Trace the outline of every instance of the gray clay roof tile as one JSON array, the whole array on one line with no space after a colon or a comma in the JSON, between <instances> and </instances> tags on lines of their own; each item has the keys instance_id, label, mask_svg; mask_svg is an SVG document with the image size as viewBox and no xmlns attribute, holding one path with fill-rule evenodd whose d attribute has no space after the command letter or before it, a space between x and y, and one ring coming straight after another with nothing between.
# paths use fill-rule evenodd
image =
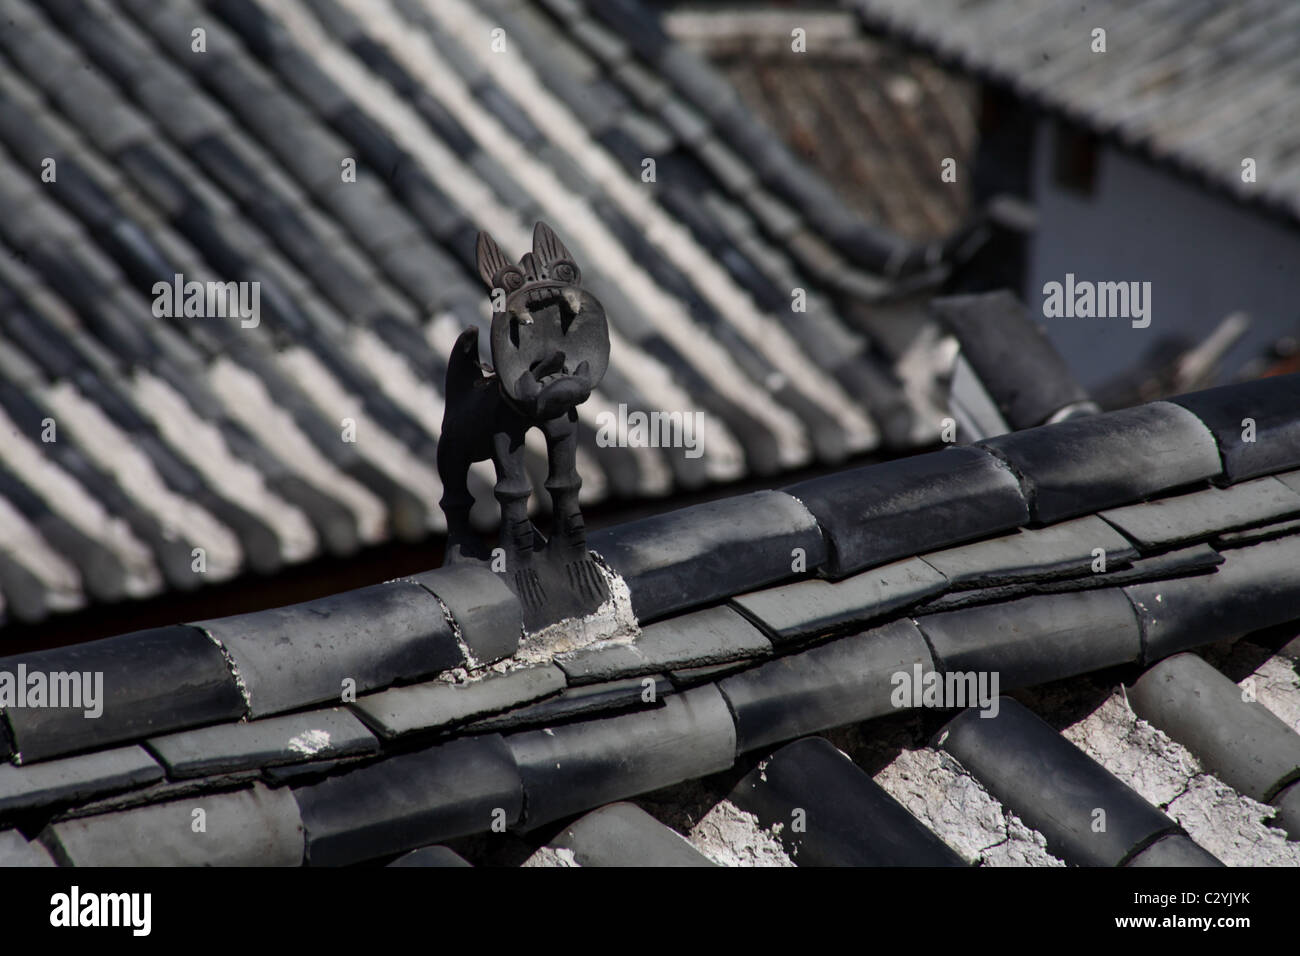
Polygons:
<instances>
[{"instance_id":1,"label":"gray clay roof tile","mask_svg":"<svg viewBox=\"0 0 1300 956\"><path fill-rule=\"evenodd\" d=\"M147 745L166 767L169 776L174 779L212 775L306 761L324 760L373 752L378 749L378 741L353 714L341 707L230 724L221 724L150 739Z\"/></svg>"}]
</instances>

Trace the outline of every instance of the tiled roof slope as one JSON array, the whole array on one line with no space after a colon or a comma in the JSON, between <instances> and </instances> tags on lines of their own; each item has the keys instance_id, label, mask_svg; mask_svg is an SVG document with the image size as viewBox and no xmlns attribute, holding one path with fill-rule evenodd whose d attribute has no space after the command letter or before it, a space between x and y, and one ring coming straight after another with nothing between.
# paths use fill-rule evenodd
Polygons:
<instances>
[{"instance_id":1,"label":"tiled roof slope","mask_svg":"<svg viewBox=\"0 0 1300 956\"><path fill-rule=\"evenodd\" d=\"M1171 3L1160 0L1043 0L1034 3L1023 0L843 0L846 6L859 12L867 26L913 42L968 71L1006 85L1020 95L1085 126L1211 182L1239 199L1261 202L1291 218L1300 217L1300 126L1296 121L1296 45L1300 37L1300 7L1288 0L1264 0L1254 3ZM1257 181L1243 182L1242 162L1248 157L1256 161ZM1105 30L1105 53L1093 51L1093 30Z\"/></svg>"},{"instance_id":2,"label":"tiled roof slope","mask_svg":"<svg viewBox=\"0 0 1300 956\"><path fill-rule=\"evenodd\" d=\"M984 442L834 474L787 488L699 505L605 530L589 540L640 620L637 638L551 653L520 643L523 616L513 594L485 567L442 569L296 606L142 632L0 660L0 673L103 673L97 718L80 707L7 707L1 727L10 764L0 767L0 860L72 863L346 863L383 858L466 835L536 830L615 801L727 770L803 736L900 713L895 674L997 673L1004 693L1117 667L1148 668L1129 693L1137 712L1193 754L1237 798L1271 805L1299 837L1300 696L1286 722L1247 703L1226 675L1184 652L1296 620L1300 610L1300 376L1292 374L1006 434ZM1089 865L1214 860L1182 828L1073 735L1066 740L1025 705L1004 697L993 720L960 714L917 756L965 773L970 797L1007 807L1043 840L1036 856ZM879 833L791 835L804 862L960 862L951 834L913 821L852 764L829 759L821 743L786 747L730 801L767 822L814 796L832 819L841 796L880 822ZM552 848L596 860L609 849L607 826L663 837L634 813L613 810L569 835L581 845ZM1105 839L1089 839L1094 807L1111 815ZM207 809L208 833L194 836L189 825L193 808Z\"/></svg>"},{"instance_id":3,"label":"tiled roof slope","mask_svg":"<svg viewBox=\"0 0 1300 956\"><path fill-rule=\"evenodd\" d=\"M487 300L473 267L476 231L485 227L509 250L525 249L533 221L543 217L562 234L611 319L613 365L582 413L580 457L584 500L648 495L828 461L890 443L907 448L933 438L933 416L902 390L887 349L843 319L839 304L889 295L940 275L939 250L898 241L860 221L741 106L734 90L633 3L436 0L0 0L0 429L0 588L5 616L26 621L85 603L149 595L399 538L416 540L443 527L433 452L441 424L445 356L462 327L487 322ZM596 415L627 408L704 413L703 452L597 446ZM245 329L237 318L154 317L153 284L185 280L260 282L260 324ZM472 476L483 526L492 521L491 470L484 464ZM644 157L657 160L656 182L641 182ZM807 312L790 311L794 289L807 291ZM203 548L206 573L195 574L193 548ZM356 161L356 182L342 181L347 161ZM535 449L529 467L544 476L544 461Z\"/></svg>"},{"instance_id":4,"label":"tiled roof slope","mask_svg":"<svg viewBox=\"0 0 1300 956\"><path fill-rule=\"evenodd\" d=\"M974 152L978 101L975 82L939 67L925 54L900 50L896 45L865 33L851 11L782 9L753 5L712 10L687 6L664 17L670 34L709 59L737 89L746 104L776 131L799 156L820 172L868 219L914 240L935 240L959 231L970 214L966 184L941 183L934 173L950 157L962 168ZM806 47L792 50L792 29L804 29Z\"/></svg>"}]
</instances>

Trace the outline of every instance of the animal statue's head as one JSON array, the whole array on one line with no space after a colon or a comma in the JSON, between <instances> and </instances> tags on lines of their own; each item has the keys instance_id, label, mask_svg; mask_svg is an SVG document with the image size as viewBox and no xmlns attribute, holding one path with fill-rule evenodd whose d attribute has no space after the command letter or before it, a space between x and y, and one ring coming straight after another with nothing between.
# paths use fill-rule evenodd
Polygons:
<instances>
[{"instance_id":1,"label":"animal statue's head","mask_svg":"<svg viewBox=\"0 0 1300 956\"><path fill-rule=\"evenodd\" d=\"M491 347L493 362L504 395L529 418L541 422L564 414L586 400L606 372L610 345L606 317L601 303L581 287L581 272L569 252L548 225L538 221L533 234L533 249L514 264L486 231L478 234L477 265L492 298Z\"/></svg>"}]
</instances>

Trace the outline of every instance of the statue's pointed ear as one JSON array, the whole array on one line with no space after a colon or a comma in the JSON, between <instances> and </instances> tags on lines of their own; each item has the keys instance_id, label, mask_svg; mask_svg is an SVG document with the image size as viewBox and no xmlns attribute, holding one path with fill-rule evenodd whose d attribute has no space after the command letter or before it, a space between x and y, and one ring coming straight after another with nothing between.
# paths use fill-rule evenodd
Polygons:
<instances>
[{"instance_id":1,"label":"statue's pointed ear","mask_svg":"<svg viewBox=\"0 0 1300 956\"><path fill-rule=\"evenodd\" d=\"M485 231L480 231L477 240L477 264L480 276L490 291L494 286L494 279L500 270L511 265L508 259L490 235Z\"/></svg>"},{"instance_id":2,"label":"statue's pointed ear","mask_svg":"<svg viewBox=\"0 0 1300 956\"><path fill-rule=\"evenodd\" d=\"M538 221L535 226L533 237L533 250L535 257L545 265L559 259L573 261L573 257L552 229L545 222Z\"/></svg>"}]
</instances>

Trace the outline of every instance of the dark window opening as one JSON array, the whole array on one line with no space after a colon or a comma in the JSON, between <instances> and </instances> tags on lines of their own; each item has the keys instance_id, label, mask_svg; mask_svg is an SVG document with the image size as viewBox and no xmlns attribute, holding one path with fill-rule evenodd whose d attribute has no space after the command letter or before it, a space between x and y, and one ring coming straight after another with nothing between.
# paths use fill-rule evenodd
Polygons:
<instances>
[{"instance_id":1,"label":"dark window opening","mask_svg":"<svg viewBox=\"0 0 1300 956\"><path fill-rule=\"evenodd\" d=\"M1099 144L1096 136L1067 123L1056 123L1054 130L1053 159L1053 178L1057 185L1080 196L1092 196L1095 190L1099 157Z\"/></svg>"}]
</instances>

